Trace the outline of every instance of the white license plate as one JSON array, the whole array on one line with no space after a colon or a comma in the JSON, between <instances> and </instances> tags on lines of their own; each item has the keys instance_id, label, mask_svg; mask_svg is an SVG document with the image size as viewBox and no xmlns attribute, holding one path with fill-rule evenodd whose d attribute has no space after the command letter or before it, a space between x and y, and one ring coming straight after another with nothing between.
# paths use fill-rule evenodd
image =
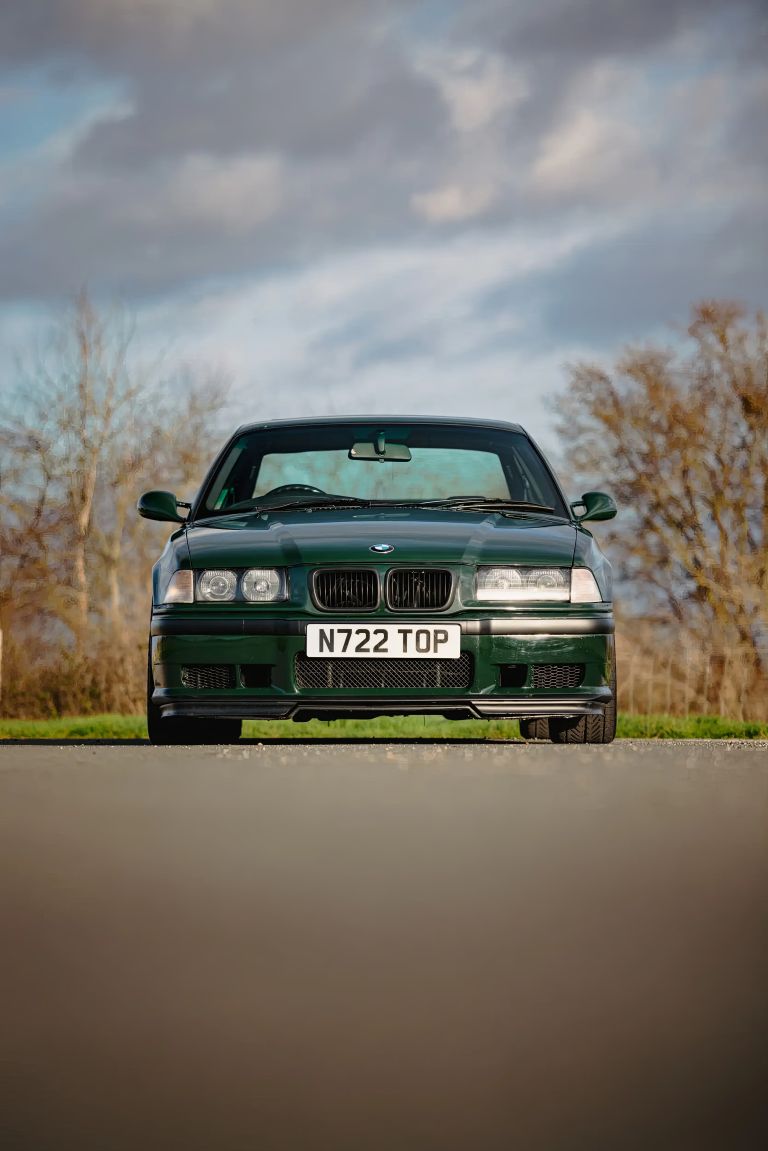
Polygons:
<instances>
[{"instance_id":1,"label":"white license plate","mask_svg":"<svg viewBox=\"0 0 768 1151\"><path fill-rule=\"evenodd\" d=\"M307 624L306 651L308 657L322 658L360 658L383 657L408 659L421 658L459 659L460 655L460 626L455 624L433 625L400 623L363 625L362 624Z\"/></svg>"}]
</instances>

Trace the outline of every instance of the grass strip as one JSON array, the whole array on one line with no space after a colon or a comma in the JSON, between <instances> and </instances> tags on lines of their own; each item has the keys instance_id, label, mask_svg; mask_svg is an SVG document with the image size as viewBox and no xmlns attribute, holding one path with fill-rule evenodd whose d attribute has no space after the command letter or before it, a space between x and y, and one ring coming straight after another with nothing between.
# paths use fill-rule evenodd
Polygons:
<instances>
[{"instance_id":1,"label":"grass strip","mask_svg":"<svg viewBox=\"0 0 768 1151\"><path fill-rule=\"evenodd\" d=\"M250 739L321 739L334 740L355 738L377 740L404 739L417 741L422 739L446 741L469 738L494 741L520 739L517 721L450 721L435 717L404 716L367 720L311 721L304 723L285 721L245 721L244 736ZM0 739L37 740L130 740L147 738L144 716L96 715L84 717L67 717L43 720L0 719ZM742 721L713 716L676 717L660 715L642 716L621 714L619 718L618 738L693 739L768 739L768 723Z\"/></svg>"}]
</instances>

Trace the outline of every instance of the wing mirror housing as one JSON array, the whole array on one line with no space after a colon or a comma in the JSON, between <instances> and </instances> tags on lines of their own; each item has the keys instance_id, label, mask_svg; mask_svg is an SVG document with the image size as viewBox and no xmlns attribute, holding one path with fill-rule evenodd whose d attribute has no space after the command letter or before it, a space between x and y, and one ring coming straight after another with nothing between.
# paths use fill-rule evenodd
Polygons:
<instances>
[{"instance_id":1,"label":"wing mirror housing","mask_svg":"<svg viewBox=\"0 0 768 1151\"><path fill-rule=\"evenodd\" d=\"M155 490L144 493L137 502L137 511L141 517L152 520L179 523L185 522L185 517L179 514L178 507L189 508L188 504L178 500L172 492Z\"/></svg>"},{"instance_id":2,"label":"wing mirror housing","mask_svg":"<svg viewBox=\"0 0 768 1151\"><path fill-rule=\"evenodd\" d=\"M584 493L580 500L573 502L570 506L576 522L581 523L588 521L603 521L613 519L617 514L617 507L613 499L605 493L592 491ZM577 512L577 508L584 508L582 512Z\"/></svg>"}]
</instances>

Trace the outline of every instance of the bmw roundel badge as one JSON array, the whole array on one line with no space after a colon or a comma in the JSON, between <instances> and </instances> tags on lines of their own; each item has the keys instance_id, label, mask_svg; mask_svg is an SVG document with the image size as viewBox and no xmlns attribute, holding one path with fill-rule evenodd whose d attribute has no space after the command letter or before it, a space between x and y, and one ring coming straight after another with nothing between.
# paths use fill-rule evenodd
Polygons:
<instances>
[{"instance_id":1,"label":"bmw roundel badge","mask_svg":"<svg viewBox=\"0 0 768 1151\"><path fill-rule=\"evenodd\" d=\"M395 550L393 545L386 543L379 543L371 546L369 550L375 553L382 554L389 554Z\"/></svg>"}]
</instances>

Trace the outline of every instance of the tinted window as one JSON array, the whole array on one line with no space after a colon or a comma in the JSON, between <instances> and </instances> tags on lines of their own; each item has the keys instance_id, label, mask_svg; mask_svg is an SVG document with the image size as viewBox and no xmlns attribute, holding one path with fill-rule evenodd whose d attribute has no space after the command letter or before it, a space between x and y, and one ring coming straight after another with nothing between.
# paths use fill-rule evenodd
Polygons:
<instances>
[{"instance_id":1,"label":"tinted window","mask_svg":"<svg viewBox=\"0 0 768 1151\"><path fill-rule=\"evenodd\" d=\"M300 483L319 487L324 491L373 499L429 499L435 497L435 493L450 494L476 493L508 499L509 491L499 457L491 452L433 447L415 447L410 462L382 463L349 459L348 449L267 455L262 459L255 485L254 496L262 495L283 484Z\"/></svg>"},{"instance_id":2,"label":"tinted window","mask_svg":"<svg viewBox=\"0 0 768 1151\"><path fill-rule=\"evenodd\" d=\"M306 485L329 494L355 496L364 499L401 501L427 500L467 495L509 499L546 505L565 515L565 510L548 470L530 441L521 433L447 425L394 425L387 427L340 424L272 428L245 433L235 442L205 492L201 514L225 513L231 505L265 496L284 485ZM350 459L348 454L354 443L373 443L383 431L387 443L407 445L412 457L408 462ZM285 492L286 499L303 497L300 492Z\"/></svg>"}]
</instances>

